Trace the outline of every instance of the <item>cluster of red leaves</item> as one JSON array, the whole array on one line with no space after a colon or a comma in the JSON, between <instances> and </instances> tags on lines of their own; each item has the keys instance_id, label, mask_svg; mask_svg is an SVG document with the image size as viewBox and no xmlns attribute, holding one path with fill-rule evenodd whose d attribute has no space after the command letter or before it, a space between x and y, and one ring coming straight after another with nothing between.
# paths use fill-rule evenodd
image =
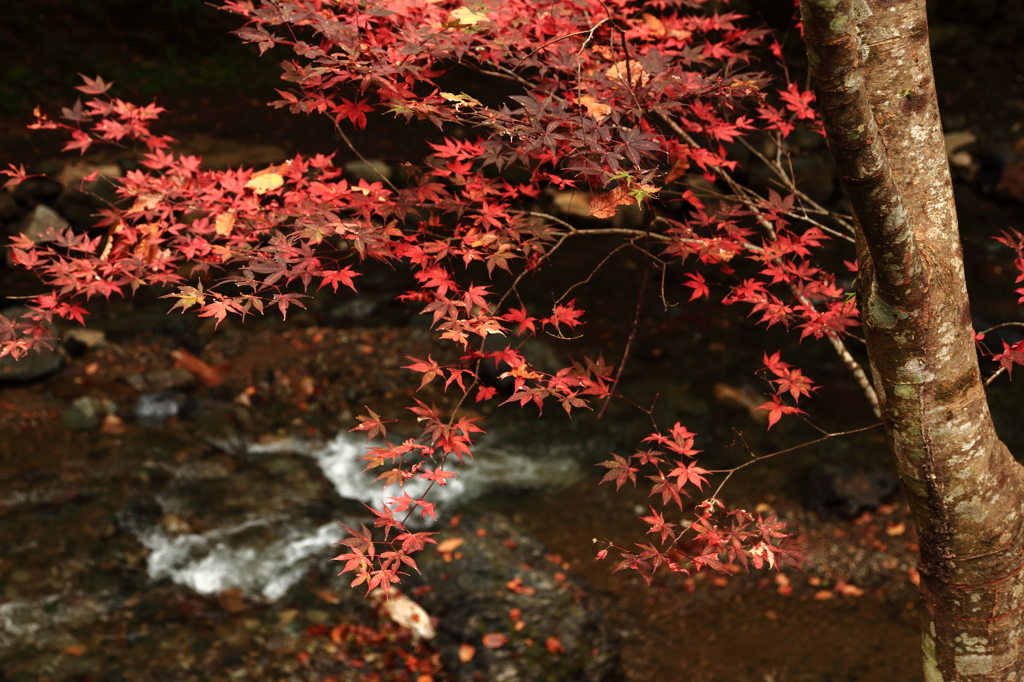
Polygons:
<instances>
[{"instance_id":1,"label":"cluster of red leaves","mask_svg":"<svg viewBox=\"0 0 1024 682\"><path fill-rule=\"evenodd\" d=\"M496 395L476 379L480 363L506 363L515 388L508 401L540 407L553 399L569 413L613 391L613 371L601 358L584 360L549 375L530 365L515 337L501 350L484 350L483 339L498 333L523 338L543 330L558 337L583 325L583 313L572 300L542 311L509 305L487 285L468 283L463 271L473 266L527 274L545 265L561 243L587 234L560 221L540 219L525 206L551 185L593 191L593 216L611 216L621 204L642 202L650 215L646 228L626 236L662 244L661 263L687 265L692 298L712 295L702 269L715 268L730 288L722 302L750 304L766 324L794 325L805 337L842 336L858 314L830 274L810 264L810 255L826 236L800 220L792 195L720 202L713 210L679 181L691 169L713 182L737 168L723 146L755 130L785 138L800 119L813 121L812 96L791 84L773 93L768 76L747 69L768 32L743 26L740 14L704 11L705 0L576 0L483 2L469 7L453 0L371 0L353 6L320 0L226 1L222 7L247 19L238 36L265 51L276 46L293 52L282 77L291 85L272 106L328 115L339 125L367 126L368 115L385 112L471 133L443 138L402 183L350 181L328 156L302 157L262 170L205 171L199 158L167 153L168 138L149 131L160 107L139 107L105 95L108 84L88 78L80 90L92 98L64 111L62 123L38 113L34 127L67 131L70 148L83 152L96 142L144 144L140 170L130 171L116 190L122 201L105 209L92 231L56 230L38 242L17 236L10 248L14 262L37 273L50 291L34 299L30 316L0 320L0 355L20 356L46 339L44 322L55 316L82 321L81 299L125 293L146 286L176 286L174 307L216 319L300 306L310 286L356 289L359 263L370 257L412 270L417 286L401 298L420 303L441 337L459 344L467 355L457 367L414 358L408 368L480 402ZM382 467L385 488L416 478L440 486L453 476L451 455L461 462L480 427L419 403L411 408L423 434L397 445L387 441L385 421L371 411L357 428L385 442L367 452L368 469ZM357 583L388 590L430 538L405 526L409 513L433 518L437 512L427 499L400 493L376 512L375 529L352 530L340 559ZM732 512L729 530L719 530L711 500L697 518L693 567L720 565L719 554L777 565L779 527ZM639 465L656 467L654 493L679 506L684 485L703 486L705 471L693 463L692 435L679 425L666 436L651 434L652 449L633 455ZM442 91L436 78L458 64L520 92L501 105L488 106L467 94ZM811 386L775 356L770 366L778 392L797 398ZM609 473L619 484L636 470L617 456ZM648 572L664 561L642 552L629 566ZM2 172L12 185L28 177L23 167ZM791 409L778 399L770 410L772 423ZM675 541L672 525L656 522L664 541ZM525 180L511 183L505 171L513 166ZM751 276L736 275L741 260Z\"/></svg>"},{"instance_id":2,"label":"cluster of red leaves","mask_svg":"<svg viewBox=\"0 0 1024 682\"><path fill-rule=\"evenodd\" d=\"M640 518L651 527L647 534L658 534L661 549L651 543L637 544L639 551L631 552L618 547L622 558L614 570L633 569L639 571L648 583L662 566L672 572L691 572L707 567L728 574L727 565L761 568L765 565L778 570L783 565L796 566L804 559L799 549L781 542L790 536L782 532L786 525L773 515L765 519L759 512L756 518L743 510L724 511L719 500L712 497L699 503L694 521L683 526L665 520L663 513L651 506L651 515ZM626 458L613 454L613 459L597 465L608 469L601 483L615 481L617 490L627 481L637 484L637 474L644 468L655 472L645 477L652 482L650 496L659 496L662 507L672 502L681 512L684 496L689 497L689 485L700 491L707 482L705 475L711 473L692 460L700 451L694 448L694 434L677 422L667 434L653 433L643 440L653 445ZM803 394L811 388L802 375L796 383ZM602 549L597 556L598 560L606 557L609 549ZM690 554L683 552L683 540L687 546L695 549ZM773 367L781 366L777 354L773 358Z\"/></svg>"},{"instance_id":3,"label":"cluster of red leaves","mask_svg":"<svg viewBox=\"0 0 1024 682\"><path fill-rule=\"evenodd\" d=\"M640 518L652 527L647 532L660 534L661 550L651 543L637 544L638 551L630 552L617 547L622 558L612 572L626 569L637 570L649 584L657 571L663 567L672 572L690 573L706 567L722 573L732 573L731 566L762 568L766 566L779 571L783 565L796 568L806 560L800 549L782 542L791 535L782 532L787 525L772 514L765 519L759 511L756 517L741 508L725 512L717 498L708 498L697 507L694 520L683 529L677 531L678 525L665 520L662 514L652 507L650 516ZM695 552L687 554L680 550L680 543L686 532L693 532L688 544L696 548ZM598 560L606 558L609 549L601 549L597 555Z\"/></svg>"},{"instance_id":4,"label":"cluster of red leaves","mask_svg":"<svg viewBox=\"0 0 1024 682\"><path fill-rule=\"evenodd\" d=\"M1014 364L1024 364L1024 341L1019 341L1012 344L1002 341L1003 350L999 353L992 353L992 359L1000 364L1001 368L1011 375ZM1024 281L1024 235L1013 229L1004 232L1001 237L994 237L997 241L1013 249L1016 254L1014 264L1019 273L1016 279L1017 284ZM1015 293L1020 294L1018 304L1024 303L1024 288L1016 288ZM984 338L984 334L977 334L979 342Z\"/></svg>"}]
</instances>

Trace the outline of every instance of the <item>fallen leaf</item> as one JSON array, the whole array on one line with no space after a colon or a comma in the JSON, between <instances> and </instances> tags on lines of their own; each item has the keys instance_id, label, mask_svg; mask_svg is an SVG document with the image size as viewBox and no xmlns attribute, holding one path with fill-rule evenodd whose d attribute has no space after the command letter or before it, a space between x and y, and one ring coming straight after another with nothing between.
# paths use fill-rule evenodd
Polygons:
<instances>
[{"instance_id":1,"label":"fallen leaf","mask_svg":"<svg viewBox=\"0 0 1024 682\"><path fill-rule=\"evenodd\" d=\"M475 648L472 644L464 643L458 647L458 657L461 663L466 663L473 659L475 655Z\"/></svg>"},{"instance_id":2,"label":"fallen leaf","mask_svg":"<svg viewBox=\"0 0 1024 682\"><path fill-rule=\"evenodd\" d=\"M108 414L103 419L101 426L100 432L111 435L121 435L125 433L127 429L123 420L116 415Z\"/></svg>"},{"instance_id":3,"label":"fallen leaf","mask_svg":"<svg viewBox=\"0 0 1024 682\"><path fill-rule=\"evenodd\" d=\"M223 379L219 371L195 356L182 349L176 349L170 352L171 358L179 365L190 371L201 381L205 384L212 387L218 386L223 383Z\"/></svg>"},{"instance_id":4,"label":"fallen leaf","mask_svg":"<svg viewBox=\"0 0 1024 682\"><path fill-rule=\"evenodd\" d=\"M464 538L458 537L453 537L445 540L438 544L434 551L443 554L450 553L459 547L464 543Z\"/></svg>"},{"instance_id":5,"label":"fallen leaf","mask_svg":"<svg viewBox=\"0 0 1024 682\"><path fill-rule=\"evenodd\" d=\"M500 648L508 642L507 636L501 633L488 633L482 636L482 644L487 648L494 649Z\"/></svg>"},{"instance_id":6,"label":"fallen leaf","mask_svg":"<svg viewBox=\"0 0 1024 682\"><path fill-rule=\"evenodd\" d=\"M342 598L341 594L335 591L326 589L320 589L313 592L321 601L332 604L340 603Z\"/></svg>"},{"instance_id":7,"label":"fallen leaf","mask_svg":"<svg viewBox=\"0 0 1024 682\"><path fill-rule=\"evenodd\" d=\"M814 594L814 599L821 601L832 599L834 595L832 591L826 590L820 590Z\"/></svg>"},{"instance_id":8,"label":"fallen leaf","mask_svg":"<svg viewBox=\"0 0 1024 682\"><path fill-rule=\"evenodd\" d=\"M557 636L547 637L545 641L545 647L549 653L555 656L566 651L565 649Z\"/></svg>"},{"instance_id":9,"label":"fallen leaf","mask_svg":"<svg viewBox=\"0 0 1024 682\"><path fill-rule=\"evenodd\" d=\"M850 597L860 597L864 595L864 590L854 585L842 581L838 581L835 586L835 590L842 595Z\"/></svg>"},{"instance_id":10,"label":"fallen leaf","mask_svg":"<svg viewBox=\"0 0 1024 682\"><path fill-rule=\"evenodd\" d=\"M383 600L383 590L376 588L370 595L371 601L382 614L388 617L397 624L410 630L419 639L426 640L433 639L437 634L428 614L420 605L404 594L393 592L389 599Z\"/></svg>"},{"instance_id":11,"label":"fallen leaf","mask_svg":"<svg viewBox=\"0 0 1024 682\"><path fill-rule=\"evenodd\" d=\"M912 567L908 569L908 575L911 583L915 586L920 586L920 573L916 567Z\"/></svg>"},{"instance_id":12,"label":"fallen leaf","mask_svg":"<svg viewBox=\"0 0 1024 682\"><path fill-rule=\"evenodd\" d=\"M906 524L902 522L898 523L892 523L888 524L885 531L887 535L892 536L899 536L904 534L906 530Z\"/></svg>"}]
</instances>

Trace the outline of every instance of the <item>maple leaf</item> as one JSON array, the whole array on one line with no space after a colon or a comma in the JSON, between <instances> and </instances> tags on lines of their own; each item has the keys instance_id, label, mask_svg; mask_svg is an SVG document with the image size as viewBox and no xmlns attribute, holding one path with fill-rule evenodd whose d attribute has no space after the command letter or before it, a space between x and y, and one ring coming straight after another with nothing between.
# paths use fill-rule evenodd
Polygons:
<instances>
[{"instance_id":1,"label":"maple leaf","mask_svg":"<svg viewBox=\"0 0 1024 682\"><path fill-rule=\"evenodd\" d=\"M693 292L690 297L691 301L701 297L709 297L709 289L706 284L705 278L699 273L686 273L686 277L690 278L691 281L685 283L682 285L693 289Z\"/></svg>"},{"instance_id":2,"label":"maple leaf","mask_svg":"<svg viewBox=\"0 0 1024 682\"><path fill-rule=\"evenodd\" d=\"M374 521L375 528L384 528L384 537L386 540L392 528L396 529L400 532L406 532L405 525L395 519L392 511L386 508L382 511L364 504L365 507L377 517Z\"/></svg>"},{"instance_id":3,"label":"maple leaf","mask_svg":"<svg viewBox=\"0 0 1024 682\"><path fill-rule=\"evenodd\" d=\"M541 321L544 326L549 324L555 327L556 331L560 331L560 325L565 324L571 328L578 326L583 323L578 319L583 315L584 311L575 308L576 298L565 304L558 304L554 307L553 314L550 318L546 318Z\"/></svg>"},{"instance_id":4,"label":"maple leaf","mask_svg":"<svg viewBox=\"0 0 1024 682\"><path fill-rule=\"evenodd\" d=\"M783 414L805 414L804 411L793 406L785 405L781 400L781 396L775 395L772 399L755 408L760 409L769 410L768 430L777 423Z\"/></svg>"},{"instance_id":5,"label":"maple leaf","mask_svg":"<svg viewBox=\"0 0 1024 682\"><path fill-rule=\"evenodd\" d=\"M431 382L434 378L440 374L443 379L444 375L438 364L428 354L428 360L425 361L414 357L409 356L409 359L413 361L412 365L404 366L402 368L425 373L418 390L423 388Z\"/></svg>"},{"instance_id":6,"label":"maple leaf","mask_svg":"<svg viewBox=\"0 0 1024 682\"><path fill-rule=\"evenodd\" d=\"M647 532L648 534L657 532L660 533L660 540L663 544L668 538L675 539L675 533L672 529L676 526L676 524L665 521L662 515L652 507L648 507L651 509L651 516L641 517L641 519L652 526Z\"/></svg>"},{"instance_id":7,"label":"maple leaf","mask_svg":"<svg viewBox=\"0 0 1024 682\"><path fill-rule=\"evenodd\" d=\"M356 289L353 282L353 278L361 274L347 266L340 270L326 271L322 272L322 281L318 290L329 284L331 285L334 292L337 292L338 284L341 283L355 291Z\"/></svg>"},{"instance_id":8,"label":"maple leaf","mask_svg":"<svg viewBox=\"0 0 1024 682\"><path fill-rule=\"evenodd\" d=\"M993 360L997 361L1008 373L1012 378L1012 367L1016 364L1024 364L1024 341L1016 342L1011 346L1003 340L1003 352L992 356Z\"/></svg>"},{"instance_id":9,"label":"maple leaf","mask_svg":"<svg viewBox=\"0 0 1024 682\"><path fill-rule=\"evenodd\" d=\"M81 73L77 74L83 79L85 85L74 87L85 94L94 95L104 94L113 84L113 82L107 83L99 76L94 79L85 76Z\"/></svg>"},{"instance_id":10,"label":"maple leaf","mask_svg":"<svg viewBox=\"0 0 1024 682\"><path fill-rule=\"evenodd\" d=\"M815 97L813 92L809 91L800 92L796 83L790 83L784 91L780 91L779 96L785 102L786 108L795 113L798 119L815 119L816 115L810 104L814 101Z\"/></svg>"},{"instance_id":11,"label":"maple leaf","mask_svg":"<svg viewBox=\"0 0 1024 682\"><path fill-rule=\"evenodd\" d=\"M710 473L709 471L696 465L696 461L685 465L681 462L676 462L676 467L667 476L677 478L676 486L681 490L686 483L690 483L697 486L700 491L707 480L701 475Z\"/></svg>"},{"instance_id":12,"label":"maple leaf","mask_svg":"<svg viewBox=\"0 0 1024 682\"><path fill-rule=\"evenodd\" d=\"M342 119L347 119L353 123L356 127L361 130L365 129L367 122L366 114L375 111L372 106L366 104L367 100L361 100L354 103L341 97L340 103L333 107L332 113L336 114L335 119L335 124Z\"/></svg>"},{"instance_id":13,"label":"maple leaf","mask_svg":"<svg viewBox=\"0 0 1024 682\"><path fill-rule=\"evenodd\" d=\"M475 402L481 402L489 399L493 397L497 394L497 390L495 387L487 386L482 386L478 391L475 397Z\"/></svg>"},{"instance_id":14,"label":"maple leaf","mask_svg":"<svg viewBox=\"0 0 1024 682\"><path fill-rule=\"evenodd\" d=\"M631 467L626 459L618 455L611 453L614 459L596 464L595 466L601 466L610 469L605 474L600 483L611 481L616 481L616 491L628 480L636 486L636 474L640 469Z\"/></svg>"},{"instance_id":15,"label":"maple leaf","mask_svg":"<svg viewBox=\"0 0 1024 682\"><path fill-rule=\"evenodd\" d=\"M406 532L397 536L396 540L402 542L402 551L410 554L424 549L426 543L438 544L431 536L437 532L426 532L410 533Z\"/></svg>"},{"instance_id":16,"label":"maple leaf","mask_svg":"<svg viewBox=\"0 0 1024 682\"><path fill-rule=\"evenodd\" d=\"M447 479L452 479L457 477L456 473L444 471L442 468L438 467L433 470L421 473L419 476L420 479L424 479L435 482L439 485L443 486L447 484Z\"/></svg>"},{"instance_id":17,"label":"maple leaf","mask_svg":"<svg viewBox=\"0 0 1024 682\"><path fill-rule=\"evenodd\" d=\"M384 436L386 435L386 428L379 415L367 407L367 410L370 416L365 416L361 415L356 418L362 423L350 430L352 431L368 431L367 440L375 438L378 434Z\"/></svg>"},{"instance_id":18,"label":"maple leaf","mask_svg":"<svg viewBox=\"0 0 1024 682\"><path fill-rule=\"evenodd\" d=\"M82 155L87 151L93 142L93 139L85 132L78 130L71 131L72 140L66 143L62 149L64 151L69 151L78 149Z\"/></svg>"}]
</instances>

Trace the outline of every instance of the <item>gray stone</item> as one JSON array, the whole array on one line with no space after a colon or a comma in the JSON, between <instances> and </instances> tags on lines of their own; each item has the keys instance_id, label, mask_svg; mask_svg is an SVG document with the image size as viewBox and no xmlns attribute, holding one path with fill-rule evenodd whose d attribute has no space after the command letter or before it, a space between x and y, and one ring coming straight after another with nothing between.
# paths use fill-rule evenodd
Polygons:
<instances>
[{"instance_id":1,"label":"gray stone","mask_svg":"<svg viewBox=\"0 0 1024 682\"><path fill-rule=\"evenodd\" d=\"M898 488L898 481L886 472L876 469L860 472L845 466L819 462L805 470L802 477L802 494L805 507L822 514L829 513L851 519L860 515L863 511L875 509L893 496Z\"/></svg>"},{"instance_id":2,"label":"gray stone","mask_svg":"<svg viewBox=\"0 0 1024 682\"><path fill-rule=\"evenodd\" d=\"M140 392L160 392L192 388L196 383L195 375L187 369L181 368L168 368L170 369L153 370L126 376L123 380L136 390Z\"/></svg>"},{"instance_id":3,"label":"gray stone","mask_svg":"<svg viewBox=\"0 0 1024 682\"><path fill-rule=\"evenodd\" d=\"M88 396L83 396L73 401L69 407L62 412L61 417L66 426L73 431L92 431L97 429L102 425L103 419L106 415L115 413L114 405L106 400Z\"/></svg>"},{"instance_id":4,"label":"gray stone","mask_svg":"<svg viewBox=\"0 0 1024 682\"><path fill-rule=\"evenodd\" d=\"M38 204L22 221L18 228L17 232L29 238L35 243L41 242L47 234L53 230L65 229L69 226L69 222L54 210L44 204ZM7 267L13 267L10 251L5 251Z\"/></svg>"},{"instance_id":5,"label":"gray stone","mask_svg":"<svg viewBox=\"0 0 1024 682\"><path fill-rule=\"evenodd\" d=\"M78 327L71 329L65 332L62 338L66 342L70 340L81 344L87 348L92 349L106 345L106 334L101 330Z\"/></svg>"},{"instance_id":6,"label":"gray stone","mask_svg":"<svg viewBox=\"0 0 1024 682\"><path fill-rule=\"evenodd\" d=\"M138 397L135 408L135 421L141 425L148 426L162 426L169 418L183 416L189 398L183 394L172 392L153 392L143 394Z\"/></svg>"},{"instance_id":7,"label":"gray stone","mask_svg":"<svg viewBox=\"0 0 1024 682\"><path fill-rule=\"evenodd\" d=\"M50 230L61 230L69 227L69 222L55 211L44 204L40 204L24 219L18 231L36 243L40 242Z\"/></svg>"},{"instance_id":8,"label":"gray stone","mask_svg":"<svg viewBox=\"0 0 1024 682\"><path fill-rule=\"evenodd\" d=\"M343 165L343 169L347 177L351 180L364 180L369 183L378 182L382 182L382 176L389 180L393 177L394 169L391 165L379 159L370 159L366 161L356 160L347 162Z\"/></svg>"}]
</instances>

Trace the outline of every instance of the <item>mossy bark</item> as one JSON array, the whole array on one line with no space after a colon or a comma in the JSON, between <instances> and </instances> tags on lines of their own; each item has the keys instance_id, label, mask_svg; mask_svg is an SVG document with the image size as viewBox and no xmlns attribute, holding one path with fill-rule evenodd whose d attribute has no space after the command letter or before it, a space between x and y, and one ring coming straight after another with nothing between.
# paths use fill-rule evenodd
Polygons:
<instances>
[{"instance_id":1,"label":"mossy bark","mask_svg":"<svg viewBox=\"0 0 1024 682\"><path fill-rule=\"evenodd\" d=\"M923 647L928 680L1024 680L1024 486L1021 469L995 433L977 361L954 203L931 67L924 0L802 0L802 12L809 57L820 112L842 180L849 193L858 228L859 284L858 297L872 372L890 447L896 458L920 534L922 590L927 609Z\"/></svg>"}]
</instances>

